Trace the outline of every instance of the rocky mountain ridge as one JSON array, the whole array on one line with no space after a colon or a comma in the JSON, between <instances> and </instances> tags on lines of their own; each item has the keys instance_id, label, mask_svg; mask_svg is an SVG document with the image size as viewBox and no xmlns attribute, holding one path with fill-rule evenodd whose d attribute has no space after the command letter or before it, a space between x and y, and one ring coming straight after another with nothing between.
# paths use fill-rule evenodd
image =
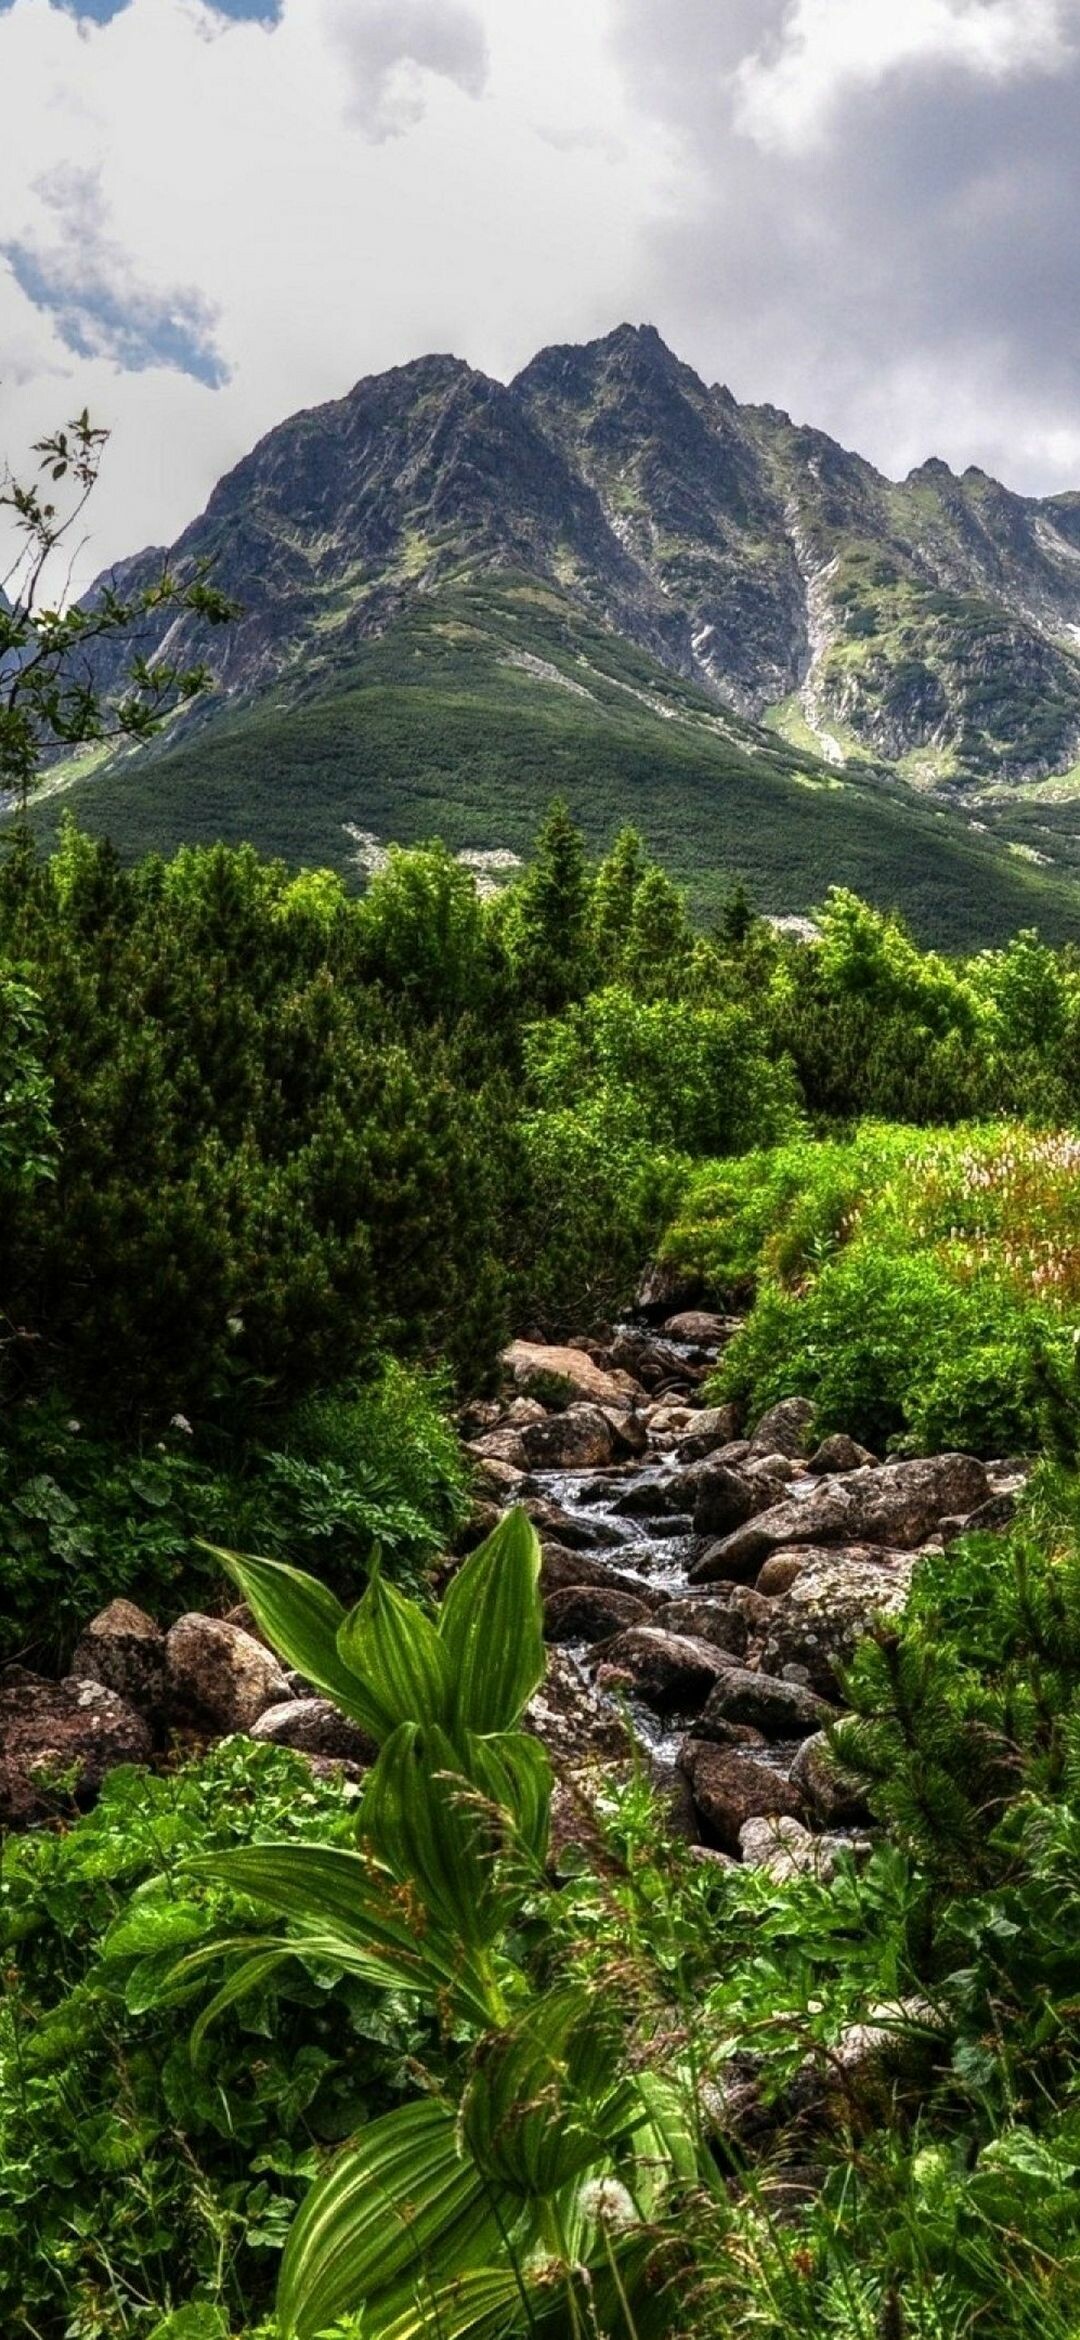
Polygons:
<instances>
[{"instance_id":1,"label":"rocky mountain ridge","mask_svg":"<svg viewBox=\"0 0 1080 2340\"><path fill-rule=\"evenodd\" d=\"M600 341L545 349L507 386L448 356L432 356L360 382L346 397L284 421L226 476L172 552L177 566L207 559L244 614L212 653L227 700L254 698L281 683L304 694L319 689L420 600L475 577L525 574L713 699L834 765L889 762L916 784L961 798L1069 772L1080 754L1080 495L1022 498L974 468L959 477L935 458L897 484L823 434L768 406L740 405L722 385L706 386L649 327L622 326ZM150 574L162 557L157 549L123 565L128 582Z\"/></svg>"}]
</instances>

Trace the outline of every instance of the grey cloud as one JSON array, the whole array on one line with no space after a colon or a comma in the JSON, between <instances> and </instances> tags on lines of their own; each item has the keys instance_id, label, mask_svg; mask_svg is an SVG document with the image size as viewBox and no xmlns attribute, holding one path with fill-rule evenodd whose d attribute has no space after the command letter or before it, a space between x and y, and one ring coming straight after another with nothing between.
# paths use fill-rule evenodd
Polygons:
<instances>
[{"instance_id":1,"label":"grey cloud","mask_svg":"<svg viewBox=\"0 0 1080 2340\"><path fill-rule=\"evenodd\" d=\"M1061 0L1059 26L1073 37L1052 73L1034 56L1009 77L980 76L930 55L896 67L876 82L839 87L829 110L825 136L803 150L759 146L739 128L732 76L742 58L776 42L791 14L791 0L731 0L722 12L709 0L668 0L661 22L651 0L621 0L617 49L638 105L685 142L691 163L683 209L654 232L649 255L648 302L669 339L709 375L727 379L740 395L775 400L897 468L935 450L956 461L979 460L1023 487L1065 486L1047 451L1056 433L1080 443L1080 142L1080 0ZM934 433L926 444L913 445L914 429Z\"/></svg>"},{"instance_id":2,"label":"grey cloud","mask_svg":"<svg viewBox=\"0 0 1080 2340\"><path fill-rule=\"evenodd\" d=\"M371 137L378 140L402 134L422 117L425 102L422 75L427 72L449 80L472 98L482 95L487 81L488 53L484 25L464 0L346 0L334 17L338 44L348 60L353 88L351 111Z\"/></svg>"}]
</instances>

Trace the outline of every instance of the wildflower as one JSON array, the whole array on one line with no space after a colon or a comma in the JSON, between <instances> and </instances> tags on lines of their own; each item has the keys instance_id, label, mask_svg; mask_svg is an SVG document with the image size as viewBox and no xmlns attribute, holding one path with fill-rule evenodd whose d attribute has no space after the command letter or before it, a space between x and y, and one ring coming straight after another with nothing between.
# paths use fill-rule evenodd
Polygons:
<instances>
[{"instance_id":1,"label":"wildflower","mask_svg":"<svg viewBox=\"0 0 1080 2340\"><path fill-rule=\"evenodd\" d=\"M181 1413L177 1413L170 1419L170 1428L178 1431L189 1437L193 1436L192 1425L186 1416Z\"/></svg>"},{"instance_id":2,"label":"wildflower","mask_svg":"<svg viewBox=\"0 0 1080 2340\"><path fill-rule=\"evenodd\" d=\"M589 2181L582 2189L580 2200L584 2214L602 2226L621 2232L641 2222L631 2197L624 2185L614 2178L606 2177Z\"/></svg>"}]
</instances>

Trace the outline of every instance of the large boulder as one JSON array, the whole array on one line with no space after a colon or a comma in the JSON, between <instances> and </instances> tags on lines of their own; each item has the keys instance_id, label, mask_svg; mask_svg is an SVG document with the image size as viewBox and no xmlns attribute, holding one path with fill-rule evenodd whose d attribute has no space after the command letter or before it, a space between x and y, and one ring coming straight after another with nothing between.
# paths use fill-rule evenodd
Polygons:
<instances>
[{"instance_id":1,"label":"large boulder","mask_svg":"<svg viewBox=\"0 0 1080 2340\"><path fill-rule=\"evenodd\" d=\"M155 1715L162 1709L165 1685L165 1633L148 1614L131 1602L118 1597L85 1627L71 1659L72 1676L99 1682L141 1713Z\"/></svg>"},{"instance_id":2,"label":"large boulder","mask_svg":"<svg viewBox=\"0 0 1080 2340\"><path fill-rule=\"evenodd\" d=\"M608 1639L633 1626L647 1622L652 1612L648 1604L636 1595L597 1584L577 1584L548 1595L544 1601L546 1635L553 1642L595 1642Z\"/></svg>"},{"instance_id":3,"label":"large boulder","mask_svg":"<svg viewBox=\"0 0 1080 2340\"><path fill-rule=\"evenodd\" d=\"M108 1772L123 1764L147 1762L152 1752L152 1736L146 1719L112 1690L95 1679L73 1676L56 1683L24 1674L0 1687L0 1825L25 1825L74 1800L81 1805L91 1801Z\"/></svg>"},{"instance_id":4,"label":"large boulder","mask_svg":"<svg viewBox=\"0 0 1080 2340\"><path fill-rule=\"evenodd\" d=\"M549 1649L545 1677L526 1710L522 1726L545 1747L558 1771L574 1774L597 1763L629 1758L633 1741L619 1713L590 1686L568 1650L556 1646Z\"/></svg>"},{"instance_id":5,"label":"large boulder","mask_svg":"<svg viewBox=\"0 0 1080 2340\"><path fill-rule=\"evenodd\" d=\"M316 1696L305 1696L266 1708L251 1724L248 1734L253 1740L282 1746L304 1755L344 1763L362 1770L375 1762L378 1746L329 1699Z\"/></svg>"},{"instance_id":6,"label":"large boulder","mask_svg":"<svg viewBox=\"0 0 1080 2340\"><path fill-rule=\"evenodd\" d=\"M632 1626L603 1647L605 1680L623 1674L645 1703L660 1711L693 1711L702 1704L727 1661L723 1652L710 1643L671 1633L654 1624Z\"/></svg>"},{"instance_id":7,"label":"large boulder","mask_svg":"<svg viewBox=\"0 0 1080 2340\"><path fill-rule=\"evenodd\" d=\"M800 1818L802 1807L798 1793L771 1762L751 1750L691 1738L684 1742L679 1762L689 1780L697 1814L711 1841L732 1854L739 1854L741 1831L751 1819L785 1816Z\"/></svg>"},{"instance_id":8,"label":"large boulder","mask_svg":"<svg viewBox=\"0 0 1080 2340\"><path fill-rule=\"evenodd\" d=\"M835 1710L799 1681L773 1677L755 1670L733 1666L719 1677L694 1728L699 1737L712 1737L714 1725L745 1724L761 1732L766 1740L798 1740L820 1731L836 1717Z\"/></svg>"},{"instance_id":9,"label":"large boulder","mask_svg":"<svg viewBox=\"0 0 1080 2340\"><path fill-rule=\"evenodd\" d=\"M841 1686L842 1671L878 1617L897 1617L905 1605L916 1563L911 1554L856 1547L850 1550L819 1554L814 1563L803 1570L786 1592L769 1604L770 1613L762 1650L762 1664L775 1675L794 1665L804 1670L809 1685L825 1698L835 1697Z\"/></svg>"},{"instance_id":10,"label":"large boulder","mask_svg":"<svg viewBox=\"0 0 1080 2340\"><path fill-rule=\"evenodd\" d=\"M533 1469L566 1470L586 1470L605 1466L613 1460L616 1449L614 1434L606 1413L598 1405L581 1403L523 1427L520 1433L521 1446L528 1464Z\"/></svg>"},{"instance_id":11,"label":"large boulder","mask_svg":"<svg viewBox=\"0 0 1080 2340\"><path fill-rule=\"evenodd\" d=\"M792 1459L808 1454L811 1449L815 1410L811 1402L803 1397L793 1396L780 1401L768 1410L753 1427L750 1437L751 1451L762 1455L780 1453Z\"/></svg>"},{"instance_id":12,"label":"large boulder","mask_svg":"<svg viewBox=\"0 0 1080 2340\"><path fill-rule=\"evenodd\" d=\"M628 1373L599 1366L583 1349L515 1340L504 1353L501 1361L522 1394L543 1396L552 1389L565 1391L567 1397L599 1406L611 1406L625 1412L640 1398L640 1389Z\"/></svg>"},{"instance_id":13,"label":"large boulder","mask_svg":"<svg viewBox=\"0 0 1080 2340\"><path fill-rule=\"evenodd\" d=\"M180 1618L166 1637L166 1695L171 1714L223 1732L248 1732L263 1710L290 1699L289 1681L271 1652L246 1631L223 1620L192 1612Z\"/></svg>"},{"instance_id":14,"label":"large boulder","mask_svg":"<svg viewBox=\"0 0 1080 2340\"><path fill-rule=\"evenodd\" d=\"M853 1545L857 1543L908 1550L918 1548L950 1514L968 1513L989 1498L989 1484L984 1465L971 1456L954 1453L899 1462L814 1481L807 1495L796 1495L749 1519L701 1557L690 1571L691 1582L746 1581L774 1551L792 1545Z\"/></svg>"}]
</instances>

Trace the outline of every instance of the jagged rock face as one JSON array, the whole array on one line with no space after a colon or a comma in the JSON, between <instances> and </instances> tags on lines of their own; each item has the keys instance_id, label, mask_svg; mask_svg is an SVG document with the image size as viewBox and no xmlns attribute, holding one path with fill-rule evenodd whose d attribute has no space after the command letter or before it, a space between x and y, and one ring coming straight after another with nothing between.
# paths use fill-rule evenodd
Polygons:
<instances>
[{"instance_id":1,"label":"jagged rock face","mask_svg":"<svg viewBox=\"0 0 1080 2340\"><path fill-rule=\"evenodd\" d=\"M601 341L545 350L507 387L451 357L430 357L359 383L346 397L283 422L217 486L205 511L173 548L176 566L210 558L217 582L243 605L238 623L208 639L193 622L173 630L169 651L210 658L228 694L252 695L284 676L316 688L421 595L480 572L526 572L736 711L756 718L789 699L832 762L854 753L909 760L912 777L959 790L1067 769L1080 741L1080 498L1020 498L972 468L960 478L934 460L897 485L826 437L770 407L740 406L726 389L706 386L649 328L622 327ZM159 549L122 566L123 585L148 582L162 564ZM103 653L100 680L115 679Z\"/></svg>"}]
</instances>

